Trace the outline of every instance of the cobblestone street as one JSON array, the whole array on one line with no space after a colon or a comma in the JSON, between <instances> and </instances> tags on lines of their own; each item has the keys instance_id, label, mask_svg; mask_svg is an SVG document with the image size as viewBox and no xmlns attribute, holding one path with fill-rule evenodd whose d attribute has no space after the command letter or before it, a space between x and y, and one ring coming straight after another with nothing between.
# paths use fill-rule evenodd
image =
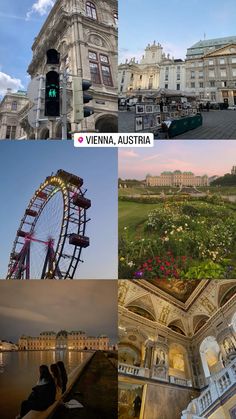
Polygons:
<instances>
[{"instance_id":1,"label":"cobblestone street","mask_svg":"<svg viewBox=\"0 0 236 419\"><path fill-rule=\"evenodd\" d=\"M236 111L226 110L211 110L208 112L202 112L203 121L203 125L193 130L186 132L174 138L176 139L236 139ZM134 110L130 111L123 111L119 112L119 132L134 132L135 120L135 114Z\"/></svg>"}]
</instances>

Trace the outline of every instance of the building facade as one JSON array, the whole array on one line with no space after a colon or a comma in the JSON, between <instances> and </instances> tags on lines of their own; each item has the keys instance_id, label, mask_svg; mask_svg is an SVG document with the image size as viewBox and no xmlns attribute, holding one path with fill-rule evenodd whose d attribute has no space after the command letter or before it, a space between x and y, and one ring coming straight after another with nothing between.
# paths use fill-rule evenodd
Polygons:
<instances>
[{"instance_id":1,"label":"building facade","mask_svg":"<svg viewBox=\"0 0 236 419\"><path fill-rule=\"evenodd\" d=\"M48 331L40 333L40 335L36 337L28 336L21 336L19 340L19 350L83 350L87 349L96 350L109 350L109 338L104 335L97 337L93 337L87 336L85 332L81 331L73 331L69 332L64 330L62 330L57 333L53 331Z\"/></svg>"},{"instance_id":2,"label":"building facade","mask_svg":"<svg viewBox=\"0 0 236 419\"><path fill-rule=\"evenodd\" d=\"M90 1L84 0L57 0L54 5L32 46L33 56L28 71L32 79L39 75L44 75L51 69L46 63L46 50L55 49L60 53L60 67L56 69L68 74L67 84L68 106L67 124L68 128L68 137L73 133L81 130L111 132L117 131L117 29L118 9L117 0ZM91 92L94 99L88 104L94 108L94 114L86 118L80 123L76 122L75 96L76 94L73 90L73 84L77 76L92 82ZM61 138L61 122L52 117L48 122L41 122L36 138ZM30 127L27 116L29 111L27 106L22 114L23 122L27 128L28 137L34 137L36 130ZM42 110L44 99L42 93ZM42 113L40 117L45 118Z\"/></svg>"},{"instance_id":3,"label":"building facade","mask_svg":"<svg viewBox=\"0 0 236 419\"><path fill-rule=\"evenodd\" d=\"M200 176L196 176L191 172L182 172L178 170L177 170L173 172L166 171L168 172L163 172L158 176L153 176L147 175L146 180L146 186L170 186L174 187L185 186L207 186L209 185L208 176L206 175Z\"/></svg>"},{"instance_id":4,"label":"building facade","mask_svg":"<svg viewBox=\"0 0 236 419\"><path fill-rule=\"evenodd\" d=\"M142 280L137 283L130 281L119 281L119 342L118 346L119 360L119 417L131 418L133 414L133 403L136 396L140 397L142 404L138 417L142 419L152 417L174 419L178 418L185 419L225 419L234 417L236 405L236 311L235 307L236 299L236 282L227 280L200 281L193 289L186 281L174 280L166 284L152 285Z\"/></svg>"},{"instance_id":5,"label":"building facade","mask_svg":"<svg viewBox=\"0 0 236 419\"><path fill-rule=\"evenodd\" d=\"M20 124L20 115L19 117L20 112L29 102L25 91L19 91L15 93L8 87L6 94L2 100L0 104L0 139L16 139L25 138L26 134L24 130Z\"/></svg>"},{"instance_id":6,"label":"building facade","mask_svg":"<svg viewBox=\"0 0 236 419\"><path fill-rule=\"evenodd\" d=\"M163 88L177 90L183 90L185 86L185 62L179 59L170 58L169 54L166 55L161 44L154 41L153 45L148 44L140 62L136 61L134 57L130 61L126 60L126 63L120 64L118 70L118 93L120 97L125 96L130 96L134 94L141 94L141 92L146 91L156 90L159 88Z\"/></svg>"},{"instance_id":7,"label":"building facade","mask_svg":"<svg viewBox=\"0 0 236 419\"><path fill-rule=\"evenodd\" d=\"M195 92L199 99L219 103L224 102L230 105L236 105L236 36L199 41L187 50L186 59L186 85L187 91Z\"/></svg>"},{"instance_id":8,"label":"building facade","mask_svg":"<svg viewBox=\"0 0 236 419\"><path fill-rule=\"evenodd\" d=\"M176 59L165 54L161 45L154 42L153 45L148 44L144 55L140 62L137 61L133 58L125 63L119 65L118 78L118 92L120 97L140 94L144 91L154 91L160 88L190 93L194 93L199 101L206 101L218 103L226 103L232 106L236 104L236 36L200 41L187 49L186 60Z\"/></svg>"}]
</instances>

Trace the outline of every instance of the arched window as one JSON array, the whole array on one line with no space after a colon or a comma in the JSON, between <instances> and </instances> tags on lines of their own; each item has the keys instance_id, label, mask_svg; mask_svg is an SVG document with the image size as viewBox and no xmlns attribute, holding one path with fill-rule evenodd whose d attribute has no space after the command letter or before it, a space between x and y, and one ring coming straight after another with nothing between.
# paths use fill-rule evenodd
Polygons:
<instances>
[{"instance_id":1,"label":"arched window","mask_svg":"<svg viewBox=\"0 0 236 419\"><path fill-rule=\"evenodd\" d=\"M97 20L97 14L95 4L89 1L86 4L86 15L91 18L95 20Z\"/></svg>"}]
</instances>

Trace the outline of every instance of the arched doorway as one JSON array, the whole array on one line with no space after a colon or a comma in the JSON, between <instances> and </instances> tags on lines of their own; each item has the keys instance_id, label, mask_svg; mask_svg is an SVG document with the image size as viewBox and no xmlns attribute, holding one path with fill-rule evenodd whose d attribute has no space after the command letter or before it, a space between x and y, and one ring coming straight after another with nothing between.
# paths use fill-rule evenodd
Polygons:
<instances>
[{"instance_id":1,"label":"arched doorway","mask_svg":"<svg viewBox=\"0 0 236 419\"><path fill-rule=\"evenodd\" d=\"M105 114L107 115L103 115L97 119L95 125L95 129L100 133L113 133L118 132L118 120L117 116L109 114Z\"/></svg>"},{"instance_id":2,"label":"arched doorway","mask_svg":"<svg viewBox=\"0 0 236 419\"><path fill-rule=\"evenodd\" d=\"M182 345L178 344L171 344L169 351L169 375L178 378L186 379L187 380L191 379L191 375L188 358L188 354L187 351Z\"/></svg>"},{"instance_id":3,"label":"arched doorway","mask_svg":"<svg viewBox=\"0 0 236 419\"><path fill-rule=\"evenodd\" d=\"M119 359L119 363L125 364L133 366L140 366L141 362L141 352L138 348L133 345L129 344L119 344L119 351L118 355Z\"/></svg>"},{"instance_id":4,"label":"arched doorway","mask_svg":"<svg viewBox=\"0 0 236 419\"><path fill-rule=\"evenodd\" d=\"M220 371L223 367L223 365L221 359L221 354L219 345L216 340L216 338L212 336L207 336L202 342L200 346L200 354L203 368L204 372L206 378L210 377L213 374Z\"/></svg>"}]
</instances>

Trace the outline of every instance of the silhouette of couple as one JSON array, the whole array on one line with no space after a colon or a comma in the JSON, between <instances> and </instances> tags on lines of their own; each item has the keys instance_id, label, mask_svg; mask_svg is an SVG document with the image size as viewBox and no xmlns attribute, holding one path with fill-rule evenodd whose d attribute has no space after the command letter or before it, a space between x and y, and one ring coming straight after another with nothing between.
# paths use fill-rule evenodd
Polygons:
<instances>
[{"instance_id":1,"label":"silhouette of couple","mask_svg":"<svg viewBox=\"0 0 236 419\"><path fill-rule=\"evenodd\" d=\"M67 382L68 380L66 370L63 361L58 361L57 363L50 366L50 371L46 364L39 367L39 379L36 386L32 387L32 391L27 400L24 400L21 405L20 415L18 415L16 419L20 419L24 417L28 412L32 410L41 411L45 410L57 400L59 400L61 396L66 390Z\"/></svg>"}]
</instances>

